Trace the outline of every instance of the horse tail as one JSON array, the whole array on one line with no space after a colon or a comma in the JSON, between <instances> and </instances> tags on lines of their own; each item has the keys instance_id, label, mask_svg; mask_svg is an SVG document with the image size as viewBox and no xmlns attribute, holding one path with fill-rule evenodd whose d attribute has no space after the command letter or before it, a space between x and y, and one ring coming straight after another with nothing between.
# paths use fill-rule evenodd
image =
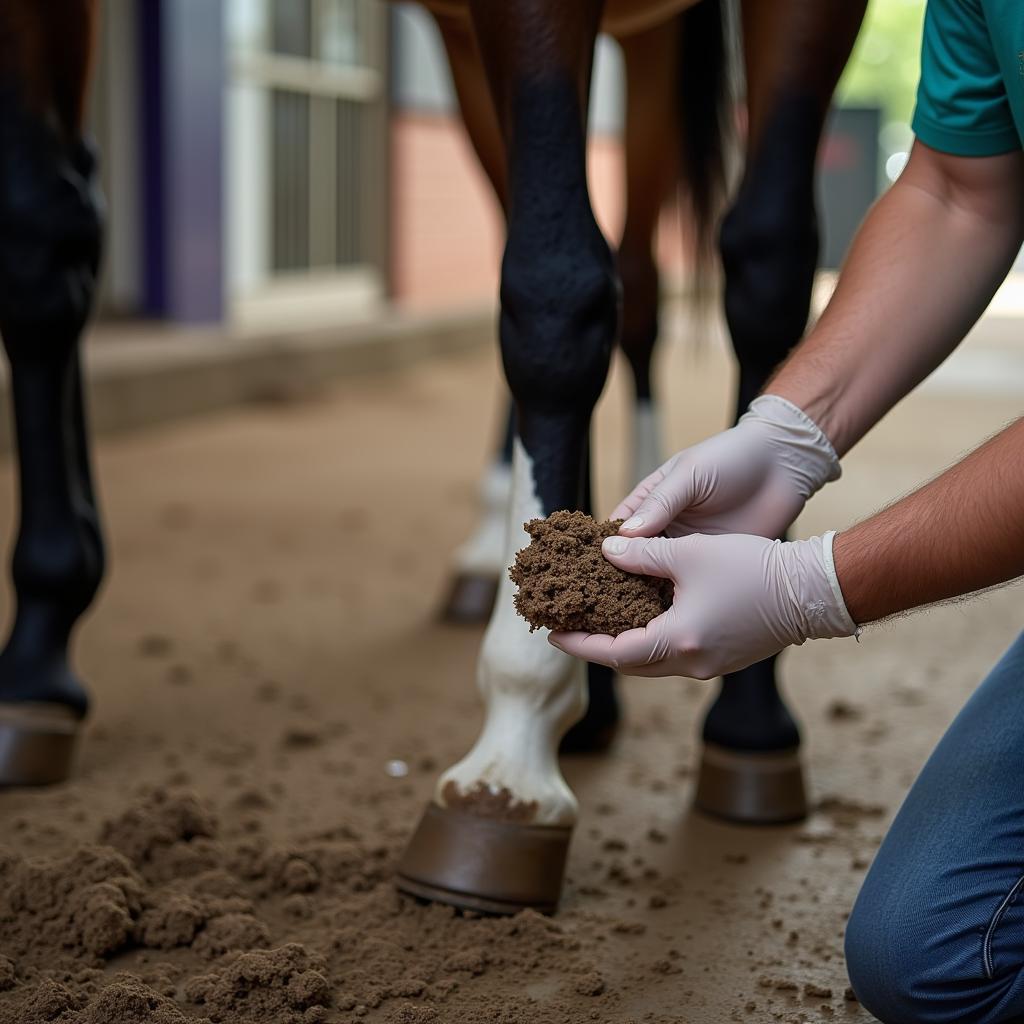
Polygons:
<instances>
[{"instance_id":1,"label":"horse tail","mask_svg":"<svg viewBox=\"0 0 1024 1024\"><path fill-rule=\"evenodd\" d=\"M680 119L681 163L681 201L694 233L695 280L699 296L713 266L718 220L726 193L728 164L733 142L732 40L729 35L728 0L699 0L678 18L678 30L681 34L678 71L678 115Z\"/></svg>"}]
</instances>

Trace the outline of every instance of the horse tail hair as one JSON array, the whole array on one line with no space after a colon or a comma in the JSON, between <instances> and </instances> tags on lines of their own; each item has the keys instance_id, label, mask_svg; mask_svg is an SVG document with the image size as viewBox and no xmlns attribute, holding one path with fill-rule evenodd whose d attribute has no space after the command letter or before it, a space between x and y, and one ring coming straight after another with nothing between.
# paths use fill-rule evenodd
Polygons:
<instances>
[{"instance_id":1,"label":"horse tail hair","mask_svg":"<svg viewBox=\"0 0 1024 1024\"><path fill-rule=\"evenodd\" d=\"M680 120L681 164L681 206L693 230L694 281L698 299L702 296L714 265L717 228L728 181L728 166L734 142L733 42L730 35L729 0L699 0L678 18L678 30L681 34L678 71L678 115Z\"/></svg>"}]
</instances>

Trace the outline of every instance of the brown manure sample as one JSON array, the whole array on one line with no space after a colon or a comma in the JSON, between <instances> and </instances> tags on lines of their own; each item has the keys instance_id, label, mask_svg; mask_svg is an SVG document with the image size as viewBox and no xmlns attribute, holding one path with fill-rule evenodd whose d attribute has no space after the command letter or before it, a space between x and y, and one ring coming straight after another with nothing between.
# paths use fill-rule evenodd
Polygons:
<instances>
[{"instance_id":1,"label":"brown manure sample","mask_svg":"<svg viewBox=\"0 0 1024 1024\"><path fill-rule=\"evenodd\" d=\"M608 562L602 554L601 545L604 538L617 534L621 520L598 522L585 513L562 510L554 512L545 519L533 519L523 526L532 539L530 545L518 552L509 573L519 590L514 599L517 612L531 624L531 630L542 627L559 631L580 631L613 635L643 626L672 606L673 581L625 572Z\"/></svg>"}]
</instances>

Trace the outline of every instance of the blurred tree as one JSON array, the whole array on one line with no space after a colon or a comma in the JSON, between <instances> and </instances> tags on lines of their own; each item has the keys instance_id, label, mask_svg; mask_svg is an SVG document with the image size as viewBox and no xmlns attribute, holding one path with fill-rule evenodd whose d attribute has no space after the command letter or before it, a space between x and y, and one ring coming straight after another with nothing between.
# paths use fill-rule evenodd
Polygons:
<instances>
[{"instance_id":1,"label":"blurred tree","mask_svg":"<svg viewBox=\"0 0 1024 1024\"><path fill-rule=\"evenodd\" d=\"M914 107L918 77L925 0L871 0L856 48L838 87L837 100L842 105L875 105L883 108L883 123L909 123Z\"/></svg>"}]
</instances>

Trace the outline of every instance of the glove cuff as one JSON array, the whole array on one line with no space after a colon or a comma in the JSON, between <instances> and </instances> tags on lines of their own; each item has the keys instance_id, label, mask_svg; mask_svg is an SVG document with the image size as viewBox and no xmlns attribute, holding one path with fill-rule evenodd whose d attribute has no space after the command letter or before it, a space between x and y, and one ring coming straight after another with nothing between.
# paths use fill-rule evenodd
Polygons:
<instances>
[{"instance_id":1,"label":"glove cuff","mask_svg":"<svg viewBox=\"0 0 1024 1024\"><path fill-rule=\"evenodd\" d=\"M826 435L808 415L787 399L771 394L764 394L754 399L738 423L757 426L773 446L780 464L789 472L805 500L809 498L827 483L837 480L841 475L841 467L837 453Z\"/></svg>"},{"instance_id":2,"label":"glove cuff","mask_svg":"<svg viewBox=\"0 0 1024 1024\"><path fill-rule=\"evenodd\" d=\"M778 550L781 556L792 615L789 621L792 634L788 642L800 644L806 639L834 638L856 636L860 630L848 612L836 574L832 553L832 541L835 534L833 530L821 537L780 543Z\"/></svg>"},{"instance_id":3,"label":"glove cuff","mask_svg":"<svg viewBox=\"0 0 1024 1024\"><path fill-rule=\"evenodd\" d=\"M848 610L835 567L833 553L833 544L837 531L833 530L825 533L821 538L822 554L825 572L834 600L840 623L846 631L843 635L852 635L859 638L861 628L853 619Z\"/></svg>"}]
</instances>

